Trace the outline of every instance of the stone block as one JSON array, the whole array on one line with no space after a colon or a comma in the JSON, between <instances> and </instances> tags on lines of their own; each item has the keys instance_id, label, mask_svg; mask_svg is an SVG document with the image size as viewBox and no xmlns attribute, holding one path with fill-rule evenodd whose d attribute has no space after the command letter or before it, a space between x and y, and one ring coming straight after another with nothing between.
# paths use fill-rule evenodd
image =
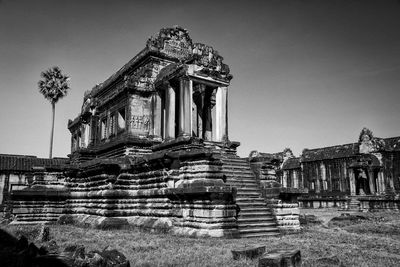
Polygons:
<instances>
[{"instance_id":1,"label":"stone block","mask_svg":"<svg viewBox=\"0 0 400 267\"><path fill-rule=\"evenodd\" d=\"M301 259L301 255L300 250L295 249L289 250L281 249L277 249L279 250L274 250L263 254L261 258L259 260L259 267L300 267L302 264Z\"/></svg>"},{"instance_id":2,"label":"stone block","mask_svg":"<svg viewBox=\"0 0 400 267\"><path fill-rule=\"evenodd\" d=\"M262 255L265 251L266 250L266 246L259 246L257 247L243 247L236 250L232 250L233 259L236 260L243 258L253 259L258 257Z\"/></svg>"}]
</instances>

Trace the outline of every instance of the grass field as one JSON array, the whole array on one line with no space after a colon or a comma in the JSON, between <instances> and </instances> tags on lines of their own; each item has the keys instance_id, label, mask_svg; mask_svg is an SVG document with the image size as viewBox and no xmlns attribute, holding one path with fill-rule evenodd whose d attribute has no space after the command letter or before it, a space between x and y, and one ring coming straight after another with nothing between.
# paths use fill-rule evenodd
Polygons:
<instances>
[{"instance_id":1,"label":"grass field","mask_svg":"<svg viewBox=\"0 0 400 267\"><path fill-rule=\"evenodd\" d=\"M127 256L133 266L257 266L259 260L233 260L231 250L244 246L252 246L265 245L268 250L280 248L291 248L301 249L303 266L336 266L340 263L344 266L400 266L400 216L398 212L373 213L367 215L368 220L362 220L339 226L327 223L333 216L341 214L334 211L310 210L302 210L303 213L315 215L322 220L323 224L306 225L300 233L269 238L247 239L192 238L158 233L152 233L135 230L99 230L79 228L67 225L51 225L50 229L52 237L62 249L68 244L80 244L85 246L87 250L102 249L108 247L117 249ZM39 227L29 226L1 226L1 228L16 235L25 234L32 242ZM35 243L40 246L40 242Z\"/></svg>"}]
</instances>

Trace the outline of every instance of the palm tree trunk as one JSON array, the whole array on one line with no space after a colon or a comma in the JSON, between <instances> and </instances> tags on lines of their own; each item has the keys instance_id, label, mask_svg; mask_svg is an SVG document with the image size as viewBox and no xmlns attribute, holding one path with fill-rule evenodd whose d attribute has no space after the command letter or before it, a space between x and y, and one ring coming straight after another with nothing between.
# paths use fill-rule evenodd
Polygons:
<instances>
[{"instance_id":1,"label":"palm tree trunk","mask_svg":"<svg viewBox=\"0 0 400 267\"><path fill-rule=\"evenodd\" d=\"M52 125L50 139L50 148L49 157L51 160L52 156L53 141L54 129L55 113L55 104L56 103L52 102Z\"/></svg>"}]
</instances>

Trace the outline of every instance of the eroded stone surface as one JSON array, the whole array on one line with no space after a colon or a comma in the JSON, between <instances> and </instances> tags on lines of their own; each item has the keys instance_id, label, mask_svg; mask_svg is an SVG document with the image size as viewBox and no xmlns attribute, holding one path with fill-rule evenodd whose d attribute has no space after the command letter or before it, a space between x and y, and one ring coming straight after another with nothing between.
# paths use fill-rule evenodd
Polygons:
<instances>
[{"instance_id":1,"label":"eroded stone surface","mask_svg":"<svg viewBox=\"0 0 400 267\"><path fill-rule=\"evenodd\" d=\"M258 246L256 247L244 247L237 249L231 251L233 256L233 259L236 260L243 258L253 259L262 256L266 249L266 246Z\"/></svg>"},{"instance_id":2,"label":"eroded stone surface","mask_svg":"<svg viewBox=\"0 0 400 267\"><path fill-rule=\"evenodd\" d=\"M292 249L294 250L277 249L279 250L274 250L266 253L262 255L262 256L259 260L259 267L298 267L302 266L301 255L300 250Z\"/></svg>"}]
</instances>

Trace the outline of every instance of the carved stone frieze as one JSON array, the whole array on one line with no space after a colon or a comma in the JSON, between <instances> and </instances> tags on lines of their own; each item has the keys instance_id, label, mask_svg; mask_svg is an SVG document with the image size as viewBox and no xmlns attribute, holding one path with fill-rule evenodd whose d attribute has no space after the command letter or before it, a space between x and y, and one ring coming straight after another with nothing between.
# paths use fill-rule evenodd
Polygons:
<instances>
[{"instance_id":1,"label":"carved stone frieze","mask_svg":"<svg viewBox=\"0 0 400 267\"><path fill-rule=\"evenodd\" d=\"M147 42L146 47L153 51L157 51L166 56L172 58L176 58L181 61L184 61L188 59L192 56L193 44L187 30L177 26L170 28L162 28L158 34L149 38Z\"/></svg>"}]
</instances>

